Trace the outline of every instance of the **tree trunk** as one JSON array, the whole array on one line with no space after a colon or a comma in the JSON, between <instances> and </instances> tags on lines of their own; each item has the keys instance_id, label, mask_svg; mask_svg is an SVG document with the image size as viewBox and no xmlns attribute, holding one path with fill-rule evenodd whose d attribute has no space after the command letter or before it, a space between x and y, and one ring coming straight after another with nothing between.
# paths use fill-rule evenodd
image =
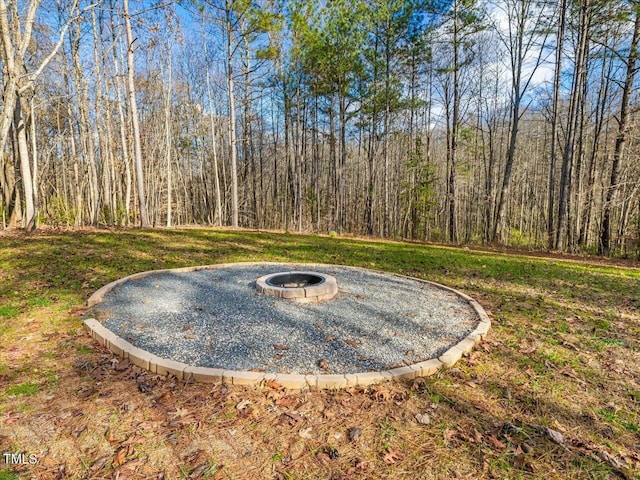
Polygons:
<instances>
[{"instance_id":1,"label":"tree trunk","mask_svg":"<svg viewBox=\"0 0 640 480\"><path fill-rule=\"evenodd\" d=\"M562 57L565 24L566 6L566 0L561 0L559 7L560 19L559 17L556 39L556 57L555 61L553 105L552 108L553 114L551 128L551 137L548 194L547 227L547 244L549 249L554 248L556 235L554 219L555 185L556 181L555 177L557 149L557 130L559 118L559 94L561 77Z\"/></svg>"},{"instance_id":2,"label":"tree trunk","mask_svg":"<svg viewBox=\"0 0 640 480\"><path fill-rule=\"evenodd\" d=\"M234 87L233 58L232 38L231 7L230 0L226 0L226 23L227 57L227 89L229 108L229 144L231 164L232 208L232 227L238 227L239 223L238 177L237 162L237 143L235 102Z\"/></svg>"},{"instance_id":3,"label":"tree trunk","mask_svg":"<svg viewBox=\"0 0 640 480\"><path fill-rule=\"evenodd\" d=\"M17 137L18 154L20 161L20 170L25 202L25 216L23 219L23 227L28 230L33 230L36 226L34 195L34 189L30 157L26 133L26 124L23 112L20 95L18 96L14 112L14 125Z\"/></svg>"},{"instance_id":4,"label":"tree trunk","mask_svg":"<svg viewBox=\"0 0 640 480\"><path fill-rule=\"evenodd\" d=\"M134 41L129 14L128 0L123 0L125 26L127 43L128 47L127 52L128 81L129 103L133 130L134 150L134 162L138 192L140 219L141 228L149 228L149 218L147 212L144 173L138 112L137 107L135 81Z\"/></svg>"},{"instance_id":5,"label":"tree trunk","mask_svg":"<svg viewBox=\"0 0 640 480\"><path fill-rule=\"evenodd\" d=\"M454 52L453 75L453 108L451 125L450 148L450 161L447 185L448 186L449 210L449 228L448 233L450 241L455 243L458 239L458 235L456 221L456 195L455 182L457 159L457 140L459 125L459 102L460 104L459 93L459 47L460 49L458 34L459 34L458 15L458 0L454 1L454 35L453 42Z\"/></svg>"},{"instance_id":6,"label":"tree trunk","mask_svg":"<svg viewBox=\"0 0 640 480\"><path fill-rule=\"evenodd\" d=\"M578 126L578 118L579 100L581 95L584 65L587 51L591 9L590 0L586 0L581 9L580 28L580 35L572 85L564 152L560 185L560 195L558 209L558 226L555 245L555 249L562 249L566 247L568 232L569 201L571 197L574 157L574 147L576 131Z\"/></svg>"},{"instance_id":7,"label":"tree trunk","mask_svg":"<svg viewBox=\"0 0 640 480\"><path fill-rule=\"evenodd\" d=\"M640 15L637 10L637 5L634 12L635 16L634 30L627 61L627 69L625 81L623 88L618 125L618 131L615 144L613 160L610 179L603 210L603 218L599 246L599 253L607 255L611 253L611 209L613 199L618 189L618 179L621 160L623 156L629 128L629 108L632 90L636 72L636 64L638 57L638 45L640 37Z\"/></svg>"},{"instance_id":8,"label":"tree trunk","mask_svg":"<svg viewBox=\"0 0 640 480\"><path fill-rule=\"evenodd\" d=\"M167 87L165 103L165 148L166 166L167 188L167 212L166 227L172 227L172 192L173 188L172 181L172 161L171 152L172 148L171 135L172 135L170 122L171 116L172 88L172 68L171 45L169 45L167 54L168 56L167 62L168 66L167 79Z\"/></svg>"}]
</instances>

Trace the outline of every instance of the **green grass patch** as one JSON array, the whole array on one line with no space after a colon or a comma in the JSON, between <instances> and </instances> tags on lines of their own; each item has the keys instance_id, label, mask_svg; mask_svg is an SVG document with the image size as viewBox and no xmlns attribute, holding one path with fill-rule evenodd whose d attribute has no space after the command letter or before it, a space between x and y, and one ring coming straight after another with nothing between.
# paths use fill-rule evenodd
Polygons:
<instances>
[{"instance_id":1,"label":"green grass patch","mask_svg":"<svg viewBox=\"0 0 640 480\"><path fill-rule=\"evenodd\" d=\"M20 312L20 311L19 307L12 305L4 305L0 306L0 317L2 317L8 319L16 317Z\"/></svg>"},{"instance_id":2,"label":"green grass patch","mask_svg":"<svg viewBox=\"0 0 640 480\"><path fill-rule=\"evenodd\" d=\"M34 296L36 297L29 298L27 303L32 306L39 307L45 307L49 306L53 303L52 302L49 298L42 296Z\"/></svg>"},{"instance_id":3,"label":"green grass patch","mask_svg":"<svg viewBox=\"0 0 640 480\"><path fill-rule=\"evenodd\" d=\"M621 347L625 346L624 342L621 341L617 339L608 338L608 337L598 339L604 344L607 345L613 345Z\"/></svg>"},{"instance_id":4,"label":"green grass patch","mask_svg":"<svg viewBox=\"0 0 640 480\"><path fill-rule=\"evenodd\" d=\"M34 395L38 393L40 389L39 385L34 383L24 383L19 385L8 387L6 390L7 395L15 395L30 396Z\"/></svg>"},{"instance_id":5,"label":"green grass patch","mask_svg":"<svg viewBox=\"0 0 640 480\"><path fill-rule=\"evenodd\" d=\"M46 383L48 387L56 387L59 383L59 377L55 374L48 374L46 377Z\"/></svg>"},{"instance_id":6,"label":"green grass patch","mask_svg":"<svg viewBox=\"0 0 640 480\"><path fill-rule=\"evenodd\" d=\"M16 473L12 472L8 470L0 470L0 480L18 480L20 476Z\"/></svg>"}]
</instances>

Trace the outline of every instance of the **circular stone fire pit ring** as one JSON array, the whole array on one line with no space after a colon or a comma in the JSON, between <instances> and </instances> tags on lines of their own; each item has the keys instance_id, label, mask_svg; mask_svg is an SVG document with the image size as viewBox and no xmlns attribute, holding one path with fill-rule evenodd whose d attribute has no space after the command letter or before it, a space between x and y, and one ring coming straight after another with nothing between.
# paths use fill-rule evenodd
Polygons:
<instances>
[{"instance_id":1,"label":"circular stone fire pit ring","mask_svg":"<svg viewBox=\"0 0 640 480\"><path fill-rule=\"evenodd\" d=\"M255 262L211 265L136 273L104 285L87 300L90 317L83 322L95 340L112 352L139 367L160 375L171 374L179 380L240 385L260 385L271 380L285 388L338 388L433 375L441 368L452 366L486 336L491 324L486 312L474 299L455 289L420 279L354 267L332 265ZM291 291L298 289L336 287L340 281L340 293L331 301L313 301L301 296L302 303L278 295L272 300L264 288Z\"/></svg>"},{"instance_id":2,"label":"circular stone fire pit ring","mask_svg":"<svg viewBox=\"0 0 640 480\"><path fill-rule=\"evenodd\" d=\"M307 271L291 271L289 272L280 272L263 276L256 280L256 288L260 293L301 303L319 302L329 300L335 297L338 291L337 280L333 276L323 273Z\"/></svg>"}]
</instances>

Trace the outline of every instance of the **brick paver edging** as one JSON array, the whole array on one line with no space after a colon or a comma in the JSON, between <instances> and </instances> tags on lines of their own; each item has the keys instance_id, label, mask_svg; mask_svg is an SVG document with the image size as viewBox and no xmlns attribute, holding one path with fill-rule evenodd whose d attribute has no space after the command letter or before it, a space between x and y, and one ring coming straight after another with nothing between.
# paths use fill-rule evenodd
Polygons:
<instances>
[{"instance_id":1,"label":"brick paver edging","mask_svg":"<svg viewBox=\"0 0 640 480\"><path fill-rule=\"evenodd\" d=\"M479 321L475 329L463 339L440 356L411 365L384 371L348 374L322 375L285 374L241 371L204 367L197 367L159 357L151 353L136 347L106 328L98 321L92 318L84 321L92 337L112 352L138 366L157 374L164 375L171 374L181 380L209 383L222 383L238 385L260 385L270 380L274 381L286 388L303 389L311 386L319 388L344 388L357 385L364 386L390 380L405 380L433 375L443 367L451 367L484 338L490 329L491 321L482 306L471 297L453 288L418 278L366 269L362 269L368 271L405 278L429 284L454 293L467 301L478 315ZM142 278L152 274L172 272L179 273L246 265L282 265L274 262L245 262L149 271L138 273L119 279L104 286L95 292L86 302L89 308L103 300L104 295L116 286L128 281ZM332 267L326 264L285 264L305 267Z\"/></svg>"}]
</instances>

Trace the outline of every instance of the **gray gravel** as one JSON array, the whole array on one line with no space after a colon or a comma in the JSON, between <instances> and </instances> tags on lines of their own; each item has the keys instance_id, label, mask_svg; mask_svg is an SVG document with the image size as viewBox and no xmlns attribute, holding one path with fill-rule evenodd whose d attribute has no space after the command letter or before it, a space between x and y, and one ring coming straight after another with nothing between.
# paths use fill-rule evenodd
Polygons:
<instances>
[{"instance_id":1,"label":"gray gravel","mask_svg":"<svg viewBox=\"0 0 640 480\"><path fill-rule=\"evenodd\" d=\"M311 269L337 278L339 292L333 300L317 304L302 304L256 293L254 283L257 278L270 273L307 268L291 264L264 264L229 267L185 273L160 273L124 283L114 288L89 312L115 333L138 347L162 357L193 365L238 370L258 369L278 373L353 373L372 370L383 370L436 357L470 333L477 326L478 318L466 301L452 293L418 281L351 267L315 267ZM329 370L321 370L318 365L320 358L328 362ZM288 350L277 350L274 345L285 346Z\"/></svg>"}]
</instances>

